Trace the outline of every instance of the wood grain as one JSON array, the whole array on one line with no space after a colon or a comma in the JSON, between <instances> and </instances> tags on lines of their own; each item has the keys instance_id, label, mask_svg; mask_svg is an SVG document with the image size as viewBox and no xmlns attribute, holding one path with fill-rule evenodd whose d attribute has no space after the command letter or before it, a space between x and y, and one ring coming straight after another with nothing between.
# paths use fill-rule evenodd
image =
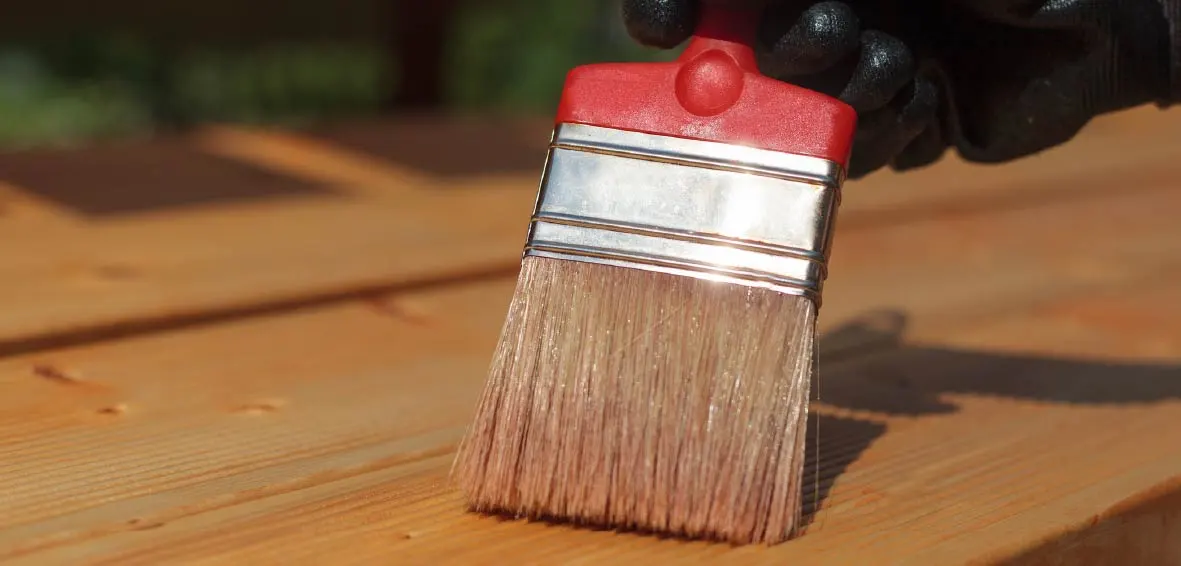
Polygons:
<instances>
[{"instance_id":1,"label":"wood grain","mask_svg":"<svg viewBox=\"0 0 1181 566\"><path fill-rule=\"evenodd\" d=\"M0 384L17 394L0 399L2 422L0 493L2 533L8 552L36 546L63 533L87 536L91 530L123 529L145 521L163 520L151 514L179 503L182 509L231 504L237 498L253 499L307 477L348 475L348 468L380 465L383 460L404 458L408 446L435 452L448 449L476 392L496 328L502 319L511 280L494 285L341 306L146 337L107 346L94 346L11 359L0 364ZM67 382L39 374L34 368L48 366L74 378ZM242 477L260 471L266 479L255 483Z\"/></svg>"}]
</instances>

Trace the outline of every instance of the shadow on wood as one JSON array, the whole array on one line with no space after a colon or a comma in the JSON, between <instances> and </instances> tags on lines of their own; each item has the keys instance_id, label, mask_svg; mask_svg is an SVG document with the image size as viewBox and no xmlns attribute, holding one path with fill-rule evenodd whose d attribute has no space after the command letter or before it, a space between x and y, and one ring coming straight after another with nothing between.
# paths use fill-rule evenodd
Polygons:
<instances>
[{"instance_id":1,"label":"shadow on wood","mask_svg":"<svg viewBox=\"0 0 1181 566\"><path fill-rule=\"evenodd\" d=\"M325 186L200 152L180 139L159 139L99 145L82 149L25 151L0 154L0 180L55 203L73 212L93 217L107 217L200 205L234 203L297 196L344 196Z\"/></svg>"},{"instance_id":2,"label":"shadow on wood","mask_svg":"<svg viewBox=\"0 0 1181 566\"><path fill-rule=\"evenodd\" d=\"M1181 398L1181 365L1142 363L1125 363L1062 359L908 345L903 342L906 315L896 312L879 312L868 314L821 338L822 401L844 408L898 415L927 415L956 411L956 406L940 398L944 393L999 397L1038 402L1084 405L1100 405L1146 403Z\"/></svg>"},{"instance_id":3,"label":"shadow on wood","mask_svg":"<svg viewBox=\"0 0 1181 566\"><path fill-rule=\"evenodd\" d=\"M842 418L812 413L809 417L804 473L802 485L803 525L805 531L816 521L837 480L853 462L879 438L886 433L886 425L870 421L848 418Z\"/></svg>"},{"instance_id":4,"label":"shadow on wood","mask_svg":"<svg viewBox=\"0 0 1181 566\"><path fill-rule=\"evenodd\" d=\"M503 173L528 173L540 176L553 126L550 120L499 119L492 117L421 116L376 119L348 122L339 122L313 128L301 134L364 154L397 163L444 178Z\"/></svg>"},{"instance_id":5,"label":"shadow on wood","mask_svg":"<svg viewBox=\"0 0 1181 566\"><path fill-rule=\"evenodd\" d=\"M1181 398L1181 365L1142 363L1117 363L996 354L986 352L912 346L904 343L906 316L898 311L871 312L821 337L820 399L827 405L894 416L915 416L945 414L959 409L940 397L946 393L1084 406L1142 404ZM1065 549L1080 553L1101 537L1128 537L1128 532L1145 532L1144 540L1166 540L1157 533L1169 521L1181 518L1177 510L1181 485L1176 485L1145 502L1128 502L1127 509L1114 509L1109 517L1095 517L1092 524L1054 539L1013 559L1013 564L1025 565L1059 563L1046 557L1061 557ZM813 416L810 426L808 469L815 470L812 485L805 481L805 500L823 506L835 481L888 428L884 425L855 419L839 419ZM1125 548L1129 557L1138 556L1155 561L1163 555L1181 558L1181 541L1173 549L1139 548L1134 540L1103 541L1104 548ZM819 467L816 458L815 423L820 425ZM1115 528L1125 523L1144 524L1142 529ZM810 505L809 516L814 520L816 512Z\"/></svg>"}]
</instances>

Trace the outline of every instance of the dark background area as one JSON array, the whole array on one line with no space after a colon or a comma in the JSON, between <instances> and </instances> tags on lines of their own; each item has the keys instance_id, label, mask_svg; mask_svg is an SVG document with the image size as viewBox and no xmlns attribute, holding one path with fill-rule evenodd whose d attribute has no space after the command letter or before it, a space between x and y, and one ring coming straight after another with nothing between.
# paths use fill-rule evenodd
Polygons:
<instances>
[{"instance_id":1,"label":"dark background area","mask_svg":"<svg viewBox=\"0 0 1181 566\"><path fill-rule=\"evenodd\" d=\"M670 55L635 46L621 27L618 0L220 0L166 2L115 0L95 3L72 2L26 3L6 7L0 32L0 149L53 146L182 129L206 122L280 124L293 128L337 119L415 113L547 114L553 111L564 74L571 66L594 61L660 59Z\"/></svg>"}]
</instances>

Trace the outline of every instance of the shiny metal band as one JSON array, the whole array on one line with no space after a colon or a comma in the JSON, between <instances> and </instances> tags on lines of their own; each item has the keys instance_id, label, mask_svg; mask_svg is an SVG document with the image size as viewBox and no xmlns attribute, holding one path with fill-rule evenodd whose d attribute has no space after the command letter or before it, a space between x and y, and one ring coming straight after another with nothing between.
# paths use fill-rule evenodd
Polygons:
<instances>
[{"instance_id":1,"label":"shiny metal band","mask_svg":"<svg viewBox=\"0 0 1181 566\"><path fill-rule=\"evenodd\" d=\"M821 159L717 143L697 141L564 123L555 130L525 248L525 255L598 263L766 287L811 298L818 306L830 248L833 221L844 173L838 164Z\"/></svg>"}]
</instances>

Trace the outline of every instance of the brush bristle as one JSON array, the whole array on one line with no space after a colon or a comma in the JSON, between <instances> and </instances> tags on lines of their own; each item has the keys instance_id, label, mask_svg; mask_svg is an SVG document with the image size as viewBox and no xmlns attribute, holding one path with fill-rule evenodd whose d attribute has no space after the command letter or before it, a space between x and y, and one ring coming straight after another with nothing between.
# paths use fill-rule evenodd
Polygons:
<instances>
[{"instance_id":1,"label":"brush bristle","mask_svg":"<svg viewBox=\"0 0 1181 566\"><path fill-rule=\"evenodd\" d=\"M801 485L809 387L814 367L815 305L807 299L764 289L632 269L526 257L475 419L459 449L453 474L474 510L525 517L560 519L576 523L738 543L776 543L794 537L801 520Z\"/></svg>"}]
</instances>

